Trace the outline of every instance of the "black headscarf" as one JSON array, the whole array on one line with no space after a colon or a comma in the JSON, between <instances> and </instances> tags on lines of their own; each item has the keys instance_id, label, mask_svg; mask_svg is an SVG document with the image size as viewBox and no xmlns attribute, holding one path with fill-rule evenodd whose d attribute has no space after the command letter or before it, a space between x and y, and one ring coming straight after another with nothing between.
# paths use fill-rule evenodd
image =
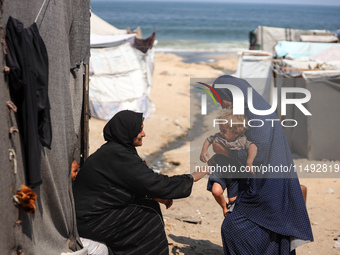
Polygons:
<instances>
[{"instance_id":1,"label":"black headscarf","mask_svg":"<svg viewBox=\"0 0 340 255\"><path fill-rule=\"evenodd\" d=\"M129 111L123 111L116 114L107 124L104 129L104 137L107 142L87 159L74 182L73 189L78 231L82 237L104 242L117 254L163 254L162 249L168 253L166 237L164 231L164 224L159 204L150 198L159 198L170 199L183 198L190 195L193 183L193 177L188 174L172 176L168 176L156 173L146 165L138 155L132 141L141 131L141 126L143 121L142 114Z\"/></svg>"},{"instance_id":2,"label":"black headscarf","mask_svg":"<svg viewBox=\"0 0 340 255\"><path fill-rule=\"evenodd\" d=\"M89 156L83 165L73 184L73 189L78 220L92 212L105 200L97 200L109 193L109 201L103 205L106 208L112 210L118 200L119 206L125 206L131 202L122 197L122 193L116 190L126 190L130 195L131 200L147 197L173 199L186 197L190 195L193 183L193 178L188 174L168 177L168 176L156 173L146 165L138 155L133 143L133 139L141 132L141 126L143 122L142 114L126 110L117 113L107 124L104 128L104 137L107 142L100 147L96 152ZM103 210L99 213L105 214L107 211ZM113 186L117 192L112 191ZM95 211L96 215L98 216L99 212ZM122 227L127 228L123 224Z\"/></svg>"},{"instance_id":3,"label":"black headscarf","mask_svg":"<svg viewBox=\"0 0 340 255\"><path fill-rule=\"evenodd\" d=\"M143 123L143 114L134 112L129 110L123 110L114 115L111 119L106 125L103 130L104 136L105 141L112 142L116 142L124 146L135 150L133 144L133 140L141 131L141 127Z\"/></svg>"}]
</instances>

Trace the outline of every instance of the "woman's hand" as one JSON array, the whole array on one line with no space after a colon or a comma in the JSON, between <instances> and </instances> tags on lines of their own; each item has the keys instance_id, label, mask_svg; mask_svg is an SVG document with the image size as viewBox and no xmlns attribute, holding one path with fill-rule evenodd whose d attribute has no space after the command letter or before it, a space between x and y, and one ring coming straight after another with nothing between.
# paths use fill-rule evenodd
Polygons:
<instances>
[{"instance_id":1,"label":"woman's hand","mask_svg":"<svg viewBox=\"0 0 340 255\"><path fill-rule=\"evenodd\" d=\"M202 169L204 168L202 167L200 168L194 172L193 171L192 175L194 178L194 182L196 182L202 178L207 174L210 175L209 169L207 168Z\"/></svg>"},{"instance_id":2,"label":"woman's hand","mask_svg":"<svg viewBox=\"0 0 340 255\"><path fill-rule=\"evenodd\" d=\"M213 146L213 150L216 154L220 154L223 155L227 157L229 156L229 150L224 147L218 143L217 144L214 140L212 146Z\"/></svg>"},{"instance_id":3,"label":"woman's hand","mask_svg":"<svg viewBox=\"0 0 340 255\"><path fill-rule=\"evenodd\" d=\"M168 209L172 206L173 202L173 200L171 199L163 199L153 198L153 200L159 203L161 203L165 205L166 207L166 209Z\"/></svg>"}]
</instances>

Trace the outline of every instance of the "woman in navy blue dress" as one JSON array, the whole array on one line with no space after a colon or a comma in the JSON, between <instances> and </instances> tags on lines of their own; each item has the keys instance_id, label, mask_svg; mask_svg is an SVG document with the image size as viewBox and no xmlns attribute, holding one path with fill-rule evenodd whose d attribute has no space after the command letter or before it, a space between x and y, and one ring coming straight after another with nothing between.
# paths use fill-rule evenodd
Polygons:
<instances>
[{"instance_id":1,"label":"woman in navy blue dress","mask_svg":"<svg viewBox=\"0 0 340 255\"><path fill-rule=\"evenodd\" d=\"M266 255L281 254L295 254L295 248L305 243L314 241L309 219L297 175L293 171L288 173L269 173L265 175L257 172L248 180L248 184L245 190L239 194L232 212L228 212L221 227L224 253L233 255L246 254ZM228 84L236 86L244 93L244 114L249 120L258 119L263 121L264 125L260 127L251 127L246 131L246 135L259 149L253 165L268 167L293 167L293 159L280 121L268 121L268 119L279 119L275 113L267 115L257 115L251 112L248 107L248 88L252 88L247 81L226 75L216 79L213 85L221 98L225 108L233 104L233 96L229 89L217 89L216 84ZM247 155L247 150L226 151L215 145L214 149L216 153L223 154L243 165L246 165ZM255 109L262 110L270 109L270 105L253 89L253 105ZM220 155L215 161L223 164L223 160Z\"/></svg>"}]
</instances>

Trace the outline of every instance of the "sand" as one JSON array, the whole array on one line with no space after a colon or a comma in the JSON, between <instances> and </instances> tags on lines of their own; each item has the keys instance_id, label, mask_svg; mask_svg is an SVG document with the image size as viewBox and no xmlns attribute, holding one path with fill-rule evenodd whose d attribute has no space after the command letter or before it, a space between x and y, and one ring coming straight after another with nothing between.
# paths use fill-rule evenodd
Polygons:
<instances>
[{"instance_id":1,"label":"sand","mask_svg":"<svg viewBox=\"0 0 340 255\"><path fill-rule=\"evenodd\" d=\"M155 57L154 84L151 90L151 98L156 107L156 112L144 122L146 135L143 142L143 146L138 149L139 155L143 158L158 151L169 143L187 135L190 127L190 114L189 91L190 78L216 78L226 72L236 71L237 65L237 54L218 55L210 56L217 61L213 63L187 64L182 62L181 58L172 54L156 53ZM210 192L206 191L207 178L205 178L194 184L191 196L184 199L175 200L172 207L168 209L161 205L165 223L165 229L168 237L170 254L223 254L222 242L219 230L223 220L222 210L215 201ZM333 248L334 238L340 235L340 220L339 216L340 202L340 179L318 179L306 178L299 181L307 187L307 205L315 241L297 249L297 254L301 255L312 254L324 254L331 255L340 254L340 249ZM190 143L187 142L177 148L163 152L163 160L175 166L165 174L171 175L190 173ZM106 122L93 118L90 121L90 153L92 153L104 143L102 136L102 130ZM296 164L308 164L321 162L312 162L305 159L295 159ZM335 162L325 162L331 164Z\"/></svg>"}]
</instances>

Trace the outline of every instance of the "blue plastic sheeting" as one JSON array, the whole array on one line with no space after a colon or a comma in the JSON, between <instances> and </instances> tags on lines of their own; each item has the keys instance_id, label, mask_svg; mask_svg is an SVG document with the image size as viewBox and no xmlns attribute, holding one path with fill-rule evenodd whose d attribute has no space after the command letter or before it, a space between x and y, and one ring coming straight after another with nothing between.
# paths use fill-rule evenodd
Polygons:
<instances>
[{"instance_id":1,"label":"blue plastic sheeting","mask_svg":"<svg viewBox=\"0 0 340 255\"><path fill-rule=\"evenodd\" d=\"M301 42L297 42L279 41L275 47L275 51L277 55L277 57L283 57L287 55L288 55L294 58L307 57L318 53L327 49L328 49L333 46L337 46L340 47L340 44L334 43L323 43Z\"/></svg>"}]
</instances>

